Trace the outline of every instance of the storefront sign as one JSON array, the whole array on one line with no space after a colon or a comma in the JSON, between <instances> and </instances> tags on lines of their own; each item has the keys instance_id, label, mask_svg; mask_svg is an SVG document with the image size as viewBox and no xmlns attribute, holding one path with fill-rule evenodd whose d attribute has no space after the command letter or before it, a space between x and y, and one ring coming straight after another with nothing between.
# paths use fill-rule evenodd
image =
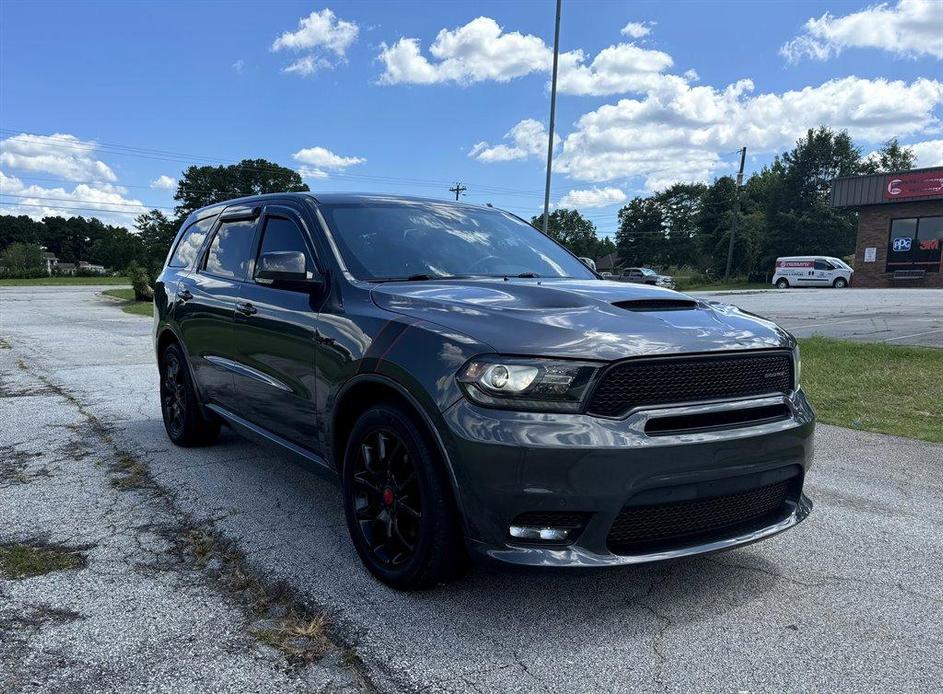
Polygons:
<instances>
[{"instance_id":1,"label":"storefront sign","mask_svg":"<svg viewBox=\"0 0 943 694\"><path fill-rule=\"evenodd\" d=\"M885 180L884 200L894 200L933 196L943 196L943 169L911 173L906 173L887 176Z\"/></svg>"},{"instance_id":2,"label":"storefront sign","mask_svg":"<svg viewBox=\"0 0 943 694\"><path fill-rule=\"evenodd\" d=\"M900 237L894 239L892 243L892 250L895 252L906 252L911 250L912 244L912 239L905 237Z\"/></svg>"},{"instance_id":3,"label":"storefront sign","mask_svg":"<svg viewBox=\"0 0 943 694\"><path fill-rule=\"evenodd\" d=\"M869 263L876 262L876 247L867 247L864 251L864 262Z\"/></svg>"}]
</instances>

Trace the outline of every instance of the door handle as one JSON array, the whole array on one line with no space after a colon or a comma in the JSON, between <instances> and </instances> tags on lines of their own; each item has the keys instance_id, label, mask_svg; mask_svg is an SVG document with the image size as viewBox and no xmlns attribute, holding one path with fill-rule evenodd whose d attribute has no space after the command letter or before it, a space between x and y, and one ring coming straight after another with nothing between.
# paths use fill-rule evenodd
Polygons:
<instances>
[{"instance_id":1,"label":"door handle","mask_svg":"<svg viewBox=\"0 0 943 694\"><path fill-rule=\"evenodd\" d=\"M188 289L184 288L178 291L177 295L180 300L184 302L188 301L193 298L193 295Z\"/></svg>"},{"instance_id":2,"label":"door handle","mask_svg":"<svg viewBox=\"0 0 943 694\"><path fill-rule=\"evenodd\" d=\"M244 315L249 316L257 313L257 309L249 302L242 302L236 304L236 309Z\"/></svg>"}]
</instances>

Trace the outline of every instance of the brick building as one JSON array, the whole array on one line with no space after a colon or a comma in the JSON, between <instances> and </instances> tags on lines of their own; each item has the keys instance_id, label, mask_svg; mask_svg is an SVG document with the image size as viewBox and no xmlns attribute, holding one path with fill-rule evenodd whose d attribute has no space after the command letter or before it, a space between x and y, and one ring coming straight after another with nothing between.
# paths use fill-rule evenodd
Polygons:
<instances>
[{"instance_id":1,"label":"brick building","mask_svg":"<svg viewBox=\"0 0 943 694\"><path fill-rule=\"evenodd\" d=\"M839 178L832 183L831 202L832 207L855 209L858 213L858 227L854 264L854 286L863 287L916 286L943 287L943 272L941 266L943 243L943 168L929 168L897 173Z\"/></svg>"}]
</instances>

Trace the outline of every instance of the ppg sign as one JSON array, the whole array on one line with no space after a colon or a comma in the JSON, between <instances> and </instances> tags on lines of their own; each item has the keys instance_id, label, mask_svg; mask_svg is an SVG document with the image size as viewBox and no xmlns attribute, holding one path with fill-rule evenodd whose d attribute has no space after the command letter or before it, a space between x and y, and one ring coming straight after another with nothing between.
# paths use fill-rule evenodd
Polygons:
<instances>
[{"instance_id":1,"label":"ppg sign","mask_svg":"<svg viewBox=\"0 0 943 694\"><path fill-rule=\"evenodd\" d=\"M903 237L898 237L900 238L895 238L892 245L893 251L898 252L905 252L911 250L912 242L911 238Z\"/></svg>"}]
</instances>

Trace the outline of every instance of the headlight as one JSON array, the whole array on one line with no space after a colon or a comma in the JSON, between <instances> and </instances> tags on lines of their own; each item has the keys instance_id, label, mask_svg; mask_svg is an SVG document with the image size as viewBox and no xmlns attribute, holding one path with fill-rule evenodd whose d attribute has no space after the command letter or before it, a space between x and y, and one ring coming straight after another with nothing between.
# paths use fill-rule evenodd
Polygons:
<instances>
[{"instance_id":1,"label":"headlight","mask_svg":"<svg viewBox=\"0 0 943 694\"><path fill-rule=\"evenodd\" d=\"M457 378L467 396L475 403L490 407L526 410L564 412L576 412L580 410L589 385L600 365L585 362L544 360L494 356L471 359L459 372Z\"/></svg>"}]
</instances>

